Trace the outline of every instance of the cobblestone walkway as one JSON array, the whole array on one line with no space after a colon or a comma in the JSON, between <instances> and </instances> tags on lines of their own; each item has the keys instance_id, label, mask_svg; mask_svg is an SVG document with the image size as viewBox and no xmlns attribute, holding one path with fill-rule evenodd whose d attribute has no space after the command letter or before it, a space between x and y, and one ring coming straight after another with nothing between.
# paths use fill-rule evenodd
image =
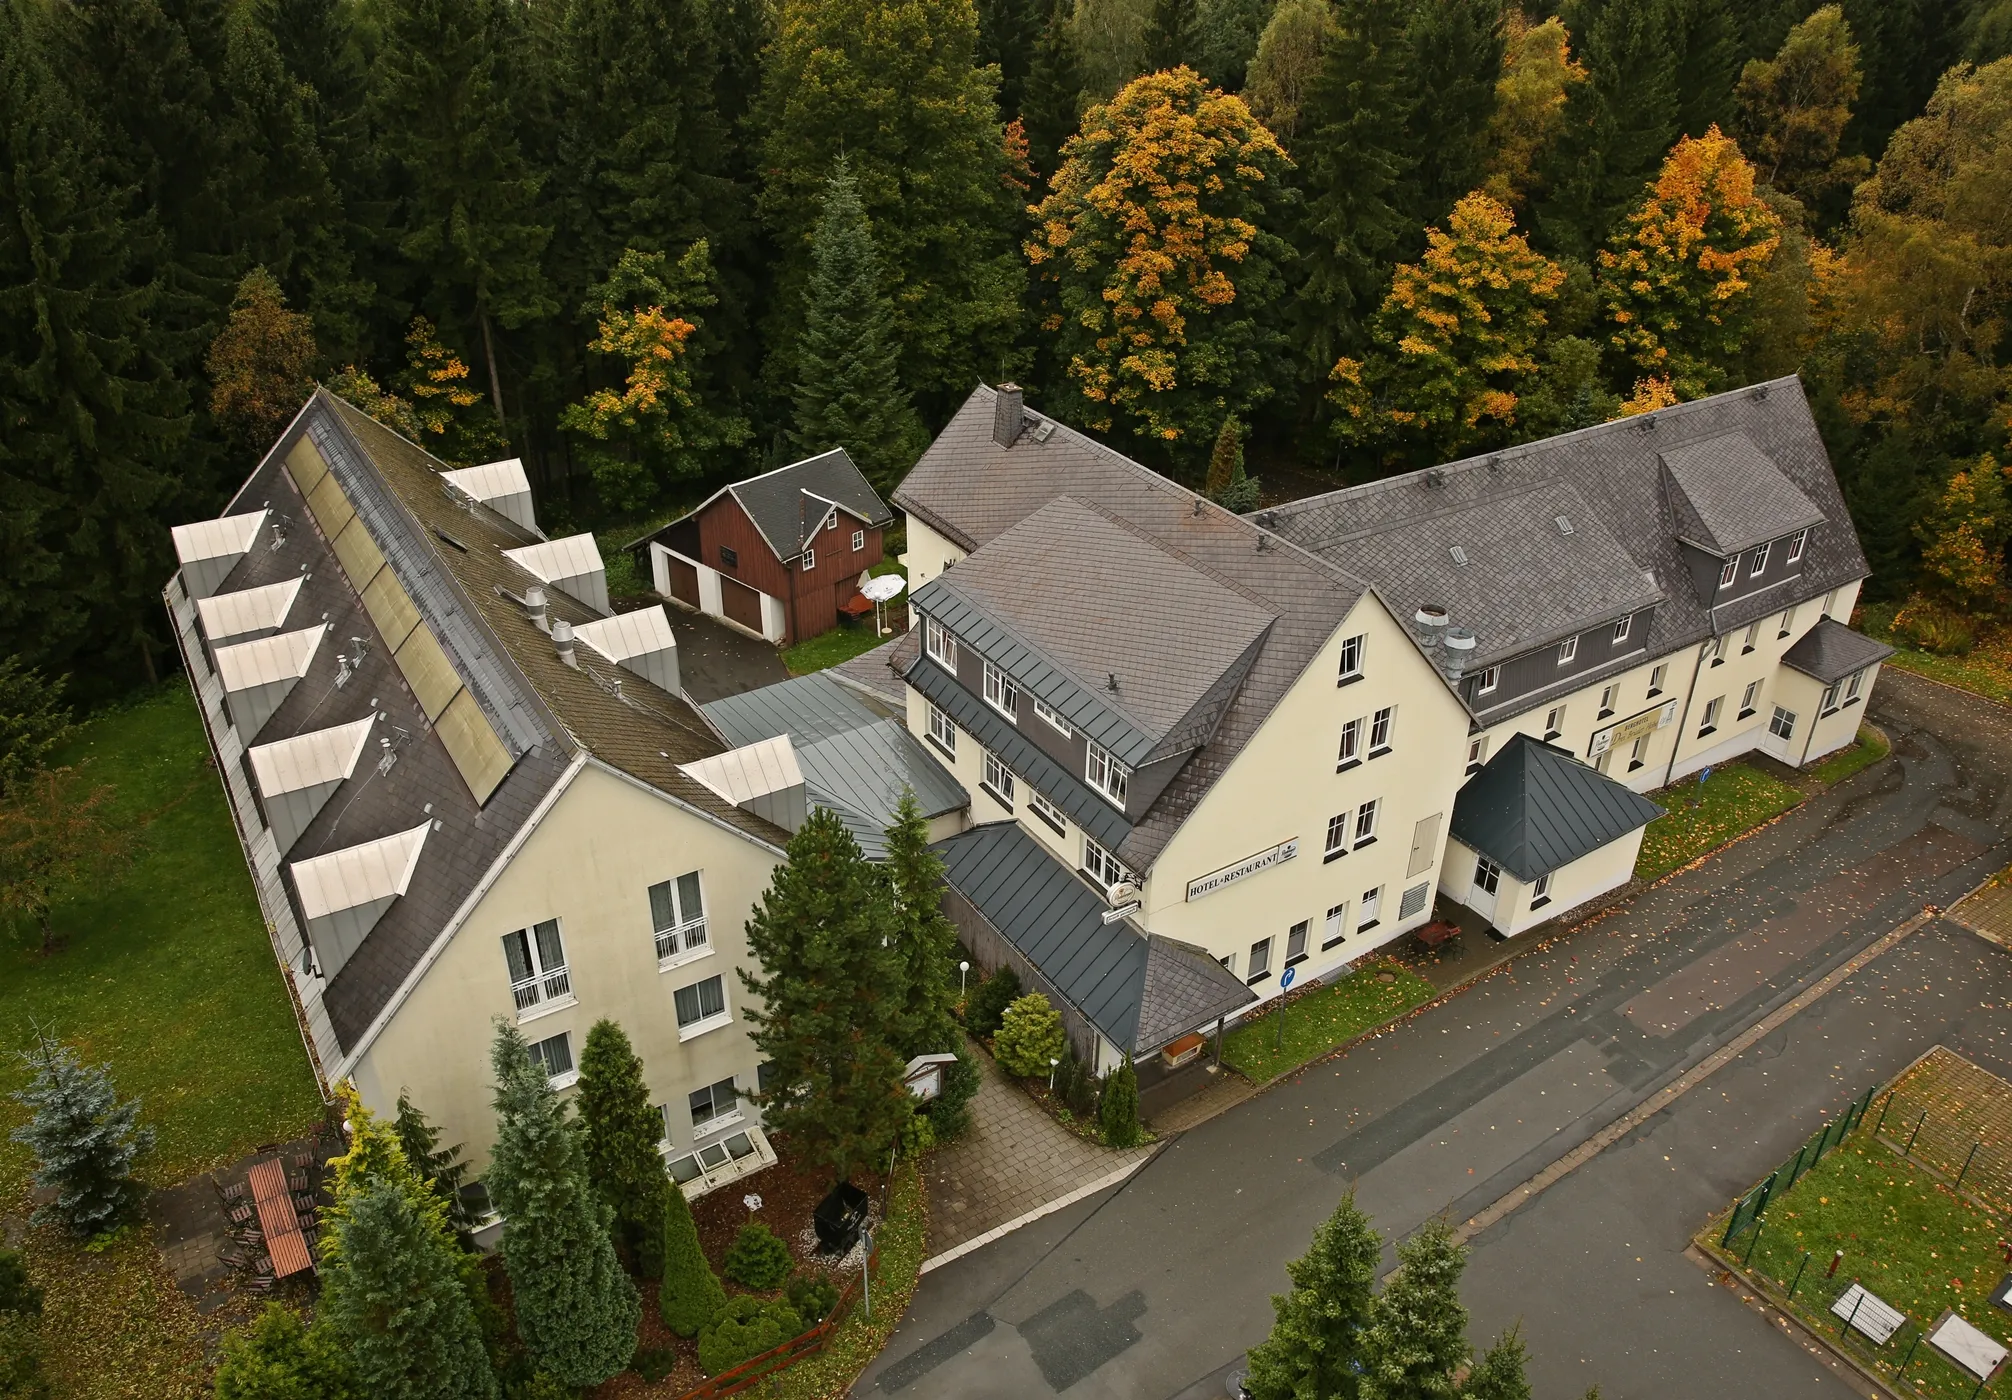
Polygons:
<instances>
[{"instance_id":1,"label":"cobblestone walkway","mask_svg":"<svg viewBox=\"0 0 2012 1400\"><path fill-rule=\"evenodd\" d=\"M973 1126L964 1138L936 1153L930 1168L930 1253L938 1257L1145 1160L1152 1148L1119 1153L1078 1137L1053 1119L1022 1091L1006 1081L988 1055L972 1047L983 1071L983 1082L972 1104Z\"/></svg>"}]
</instances>

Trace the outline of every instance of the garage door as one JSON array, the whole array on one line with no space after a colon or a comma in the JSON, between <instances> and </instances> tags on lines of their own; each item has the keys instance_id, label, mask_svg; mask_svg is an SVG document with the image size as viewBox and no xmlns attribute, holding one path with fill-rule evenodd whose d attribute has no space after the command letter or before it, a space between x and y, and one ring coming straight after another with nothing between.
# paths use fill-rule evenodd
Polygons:
<instances>
[{"instance_id":1,"label":"garage door","mask_svg":"<svg viewBox=\"0 0 2012 1400\"><path fill-rule=\"evenodd\" d=\"M757 633L762 632L761 595L758 591L729 578L721 576L722 611L727 618Z\"/></svg>"},{"instance_id":2,"label":"garage door","mask_svg":"<svg viewBox=\"0 0 2012 1400\"><path fill-rule=\"evenodd\" d=\"M674 556L665 556L665 563L669 594L677 600L695 609L701 606L697 571L694 565Z\"/></svg>"}]
</instances>

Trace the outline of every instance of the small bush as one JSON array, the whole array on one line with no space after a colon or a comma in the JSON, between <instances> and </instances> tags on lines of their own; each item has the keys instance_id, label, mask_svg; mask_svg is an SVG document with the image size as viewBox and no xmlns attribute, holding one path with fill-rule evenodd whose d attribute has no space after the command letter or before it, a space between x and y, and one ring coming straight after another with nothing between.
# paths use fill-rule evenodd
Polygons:
<instances>
[{"instance_id":1,"label":"small bush","mask_svg":"<svg viewBox=\"0 0 2012 1400\"><path fill-rule=\"evenodd\" d=\"M1051 1071L1050 1061L1062 1057L1067 1045L1061 1016L1041 993L1036 992L1017 999L1006 1009L994 1041L994 1054L1002 1068L1010 1074L1025 1078L1046 1078Z\"/></svg>"},{"instance_id":2,"label":"small bush","mask_svg":"<svg viewBox=\"0 0 2012 1400\"><path fill-rule=\"evenodd\" d=\"M1894 639L1906 645L1940 655L1967 656L1975 648L1977 637L1975 624L1970 618L1943 605L1915 595L1893 617L1891 628Z\"/></svg>"},{"instance_id":3,"label":"small bush","mask_svg":"<svg viewBox=\"0 0 2012 1400\"><path fill-rule=\"evenodd\" d=\"M766 1302L744 1295L731 1298L715 1323L700 1334L698 1353L699 1366L708 1375L718 1375L782 1344L806 1331L801 1317L786 1301Z\"/></svg>"},{"instance_id":4,"label":"small bush","mask_svg":"<svg viewBox=\"0 0 2012 1400\"><path fill-rule=\"evenodd\" d=\"M1092 1069L1071 1052L1064 1055L1062 1064L1057 1074L1056 1091L1058 1097L1071 1114L1080 1119L1089 1120L1097 1109L1098 1081Z\"/></svg>"},{"instance_id":5,"label":"small bush","mask_svg":"<svg viewBox=\"0 0 2012 1400\"><path fill-rule=\"evenodd\" d=\"M1106 1077L1100 1110L1100 1127L1106 1144L1116 1148L1129 1148L1137 1145L1142 1137L1138 1108L1138 1088L1135 1070L1128 1056L1122 1064Z\"/></svg>"},{"instance_id":6,"label":"small bush","mask_svg":"<svg viewBox=\"0 0 2012 1400\"><path fill-rule=\"evenodd\" d=\"M794 1276L787 1285L786 1295L791 1308L799 1314L806 1328L817 1325L830 1315L838 1300L839 1290L835 1282L827 1275L820 1273L805 1273Z\"/></svg>"},{"instance_id":7,"label":"small bush","mask_svg":"<svg viewBox=\"0 0 2012 1400\"><path fill-rule=\"evenodd\" d=\"M937 1143L950 1141L968 1130L971 1120L970 1104L982 1083L982 1070L972 1051L962 1043L955 1048L957 1062L944 1068L941 1092L926 1108Z\"/></svg>"},{"instance_id":8,"label":"small bush","mask_svg":"<svg viewBox=\"0 0 2012 1400\"><path fill-rule=\"evenodd\" d=\"M0 1246L0 1313L13 1313L25 1315L38 1315L42 1312L43 1291L31 1281L27 1273L23 1256L16 1251Z\"/></svg>"},{"instance_id":9,"label":"small bush","mask_svg":"<svg viewBox=\"0 0 2012 1400\"><path fill-rule=\"evenodd\" d=\"M673 1347L639 1347L630 1366L645 1382L653 1384L663 1380L676 1367L677 1353Z\"/></svg>"},{"instance_id":10,"label":"small bush","mask_svg":"<svg viewBox=\"0 0 2012 1400\"><path fill-rule=\"evenodd\" d=\"M972 1035L982 1040L990 1039L998 1032L1004 1012L1021 995L1022 985L1015 971L1009 966L1001 965L972 992L966 1012L966 1026Z\"/></svg>"},{"instance_id":11,"label":"small bush","mask_svg":"<svg viewBox=\"0 0 2012 1400\"><path fill-rule=\"evenodd\" d=\"M787 1245L764 1224L751 1220L739 1230L725 1257L724 1272L729 1279L751 1290L765 1292L779 1287L790 1276L794 1261Z\"/></svg>"},{"instance_id":12,"label":"small bush","mask_svg":"<svg viewBox=\"0 0 2012 1400\"><path fill-rule=\"evenodd\" d=\"M900 1151L905 1156L917 1156L933 1148L936 1144L936 1137L931 1119L923 1112L914 1112L903 1122L900 1132Z\"/></svg>"},{"instance_id":13,"label":"small bush","mask_svg":"<svg viewBox=\"0 0 2012 1400\"><path fill-rule=\"evenodd\" d=\"M681 1190L673 1184L668 1194L662 1238L663 1270L659 1299L660 1314L666 1326L683 1338L695 1336L714 1320L727 1300L724 1289L704 1255L687 1202Z\"/></svg>"}]
</instances>

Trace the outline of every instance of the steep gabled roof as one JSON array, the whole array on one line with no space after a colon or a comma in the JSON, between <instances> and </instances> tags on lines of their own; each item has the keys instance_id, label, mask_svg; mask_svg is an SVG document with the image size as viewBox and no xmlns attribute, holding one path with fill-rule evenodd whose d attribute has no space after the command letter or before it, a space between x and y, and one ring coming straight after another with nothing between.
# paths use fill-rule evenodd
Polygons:
<instances>
[{"instance_id":1,"label":"steep gabled roof","mask_svg":"<svg viewBox=\"0 0 2012 1400\"><path fill-rule=\"evenodd\" d=\"M1518 732L1457 795L1449 831L1452 838L1489 857L1526 883L1557 869L1647 824L1663 813L1663 809L1558 748Z\"/></svg>"},{"instance_id":2,"label":"steep gabled roof","mask_svg":"<svg viewBox=\"0 0 2012 1400\"><path fill-rule=\"evenodd\" d=\"M834 508L841 509L871 527L883 527L892 522L892 512L841 447L721 488L690 512L624 547L632 552L700 514L723 496L733 496L779 561L787 563L800 556L813 535Z\"/></svg>"}]
</instances>

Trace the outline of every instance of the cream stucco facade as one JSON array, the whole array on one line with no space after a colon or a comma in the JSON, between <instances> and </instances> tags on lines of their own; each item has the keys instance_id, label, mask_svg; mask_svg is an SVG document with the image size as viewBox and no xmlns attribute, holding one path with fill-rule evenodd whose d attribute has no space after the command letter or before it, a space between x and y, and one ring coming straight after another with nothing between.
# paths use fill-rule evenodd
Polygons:
<instances>
[{"instance_id":1,"label":"cream stucco facade","mask_svg":"<svg viewBox=\"0 0 2012 1400\"><path fill-rule=\"evenodd\" d=\"M1632 878L1645 827L1637 829L1563 866L1536 881L1522 881L1505 869L1497 875L1497 887L1492 893L1476 882L1479 854L1457 840L1449 840L1439 886L1441 893L1481 913L1502 935L1511 936L1567 915L1604 893L1626 884Z\"/></svg>"}]
</instances>

